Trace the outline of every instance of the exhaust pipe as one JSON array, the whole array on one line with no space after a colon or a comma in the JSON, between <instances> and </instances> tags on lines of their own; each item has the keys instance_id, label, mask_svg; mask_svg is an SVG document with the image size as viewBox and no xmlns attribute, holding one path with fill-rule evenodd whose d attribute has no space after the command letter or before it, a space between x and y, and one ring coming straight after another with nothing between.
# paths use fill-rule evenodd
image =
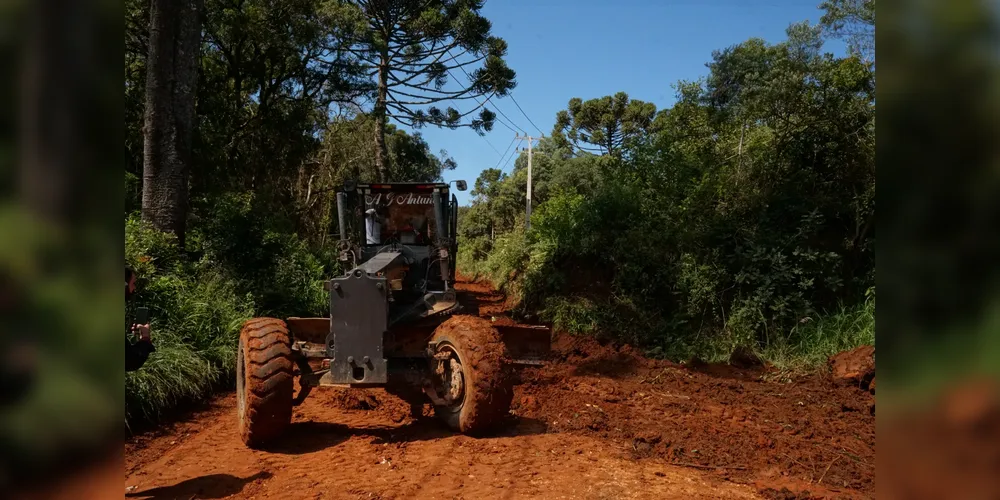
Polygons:
<instances>
[{"instance_id":1,"label":"exhaust pipe","mask_svg":"<svg viewBox=\"0 0 1000 500\"><path fill-rule=\"evenodd\" d=\"M338 225L340 240L347 240L346 229L346 215L345 211L346 199L346 192L336 192L336 200L338 215Z\"/></svg>"},{"instance_id":2,"label":"exhaust pipe","mask_svg":"<svg viewBox=\"0 0 1000 500\"><path fill-rule=\"evenodd\" d=\"M446 235L444 220L444 209L440 192L436 191L433 194L433 200L435 220L436 245L439 250L438 258L440 259L441 278L445 286L445 291L449 290L450 286L449 279L450 274L449 269L449 260L440 252L448 250L445 244Z\"/></svg>"}]
</instances>

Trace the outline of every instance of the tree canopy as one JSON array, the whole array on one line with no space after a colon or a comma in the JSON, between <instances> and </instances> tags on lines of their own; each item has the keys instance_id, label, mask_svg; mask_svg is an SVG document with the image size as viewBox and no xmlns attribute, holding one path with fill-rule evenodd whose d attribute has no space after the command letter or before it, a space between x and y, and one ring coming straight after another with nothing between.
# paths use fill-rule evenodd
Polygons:
<instances>
[{"instance_id":1,"label":"tree canopy","mask_svg":"<svg viewBox=\"0 0 1000 500\"><path fill-rule=\"evenodd\" d=\"M507 51L507 42L490 34L491 22L479 14L484 2L480 0L435 0L420 2L404 0L340 0L327 3L327 12L337 20L338 32L348 46L348 50L364 67L364 75L371 80L366 89L373 104L372 114L383 126L375 128L375 164L379 180L389 180L385 160L387 154L384 133L384 125L389 118L407 126L418 127L428 124L451 127L468 126L478 131L491 129L495 116L485 104L492 98L505 96L515 85L515 72L503 61ZM457 104L472 101L460 111Z\"/></svg>"},{"instance_id":2,"label":"tree canopy","mask_svg":"<svg viewBox=\"0 0 1000 500\"><path fill-rule=\"evenodd\" d=\"M874 62L875 56L875 0L825 0L820 6L824 13L820 20L820 24L827 30L831 36L844 40L852 52L857 54L867 62Z\"/></svg>"},{"instance_id":3,"label":"tree canopy","mask_svg":"<svg viewBox=\"0 0 1000 500\"><path fill-rule=\"evenodd\" d=\"M631 141L635 141L649 132L657 110L654 104L632 99L623 91L614 95L583 101L579 98L569 100L568 109L557 114L553 134L560 144L569 143L588 152L620 156L625 146Z\"/></svg>"}]
</instances>

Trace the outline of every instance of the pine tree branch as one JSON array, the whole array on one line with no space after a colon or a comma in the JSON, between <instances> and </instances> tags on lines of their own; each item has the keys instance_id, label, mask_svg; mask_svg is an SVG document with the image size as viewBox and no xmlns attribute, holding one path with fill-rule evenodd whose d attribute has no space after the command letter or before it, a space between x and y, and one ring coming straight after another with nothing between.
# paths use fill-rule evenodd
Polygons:
<instances>
[{"instance_id":1,"label":"pine tree branch","mask_svg":"<svg viewBox=\"0 0 1000 500\"><path fill-rule=\"evenodd\" d=\"M419 125L413 121L403 116L398 116L391 113L387 113L388 117L408 127L415 128L419 127Z\"/></svg>"},{"instance_id":2,"label":"pine tree branch","mask_svg":"<svg viewBox=\"0 0 1000 500\"><path fill-rule=\"evenodd\" d=\"M439 62L445 66L441 67L443 71L448 71L454 69L459 69L469 65L477 63L485 60L486 56L482 56L465 62L449 66L445 64L456 59L460 56L454 56L444 61L432 61L429 63L421 63L422 59L417 60L414 62L406 64L408 66L415 67L420 66L425 68ZM403 73L420 75L426 73L426 69L407 69L404 67L393 68L393 71L398 71ZM459 55L463 55L468 52L466 51ZM471 76L466 73L470 78L471 81ZM448 49L443 52L447 53Z\"/></svg>"},{"instance_id":3,"label":"pine tree branch","mask_svg":"<svg viewBox=\"0 0 1000 500\"><path fill-rule=\"evenodd\" d=\"M389 96L386 103L387 108L391 107L403 113L405 113L412 117L418 114L412 110L404 103L398 101ZM468 111L463 113L459 112L458 118L461 119L483 108L495 94L490 94L484 101Z\"/></svg>"},{"instance_id":4,"label":"pine tree branch","mask_svg":"<svg viewBox=\"0 0 1000 500\"><path fill-rule=\"evenodd\" d=\"M402 80L399 79L392 73L396 70L390 70L388 79L391 80L390 87L403 87L419 91L435 92L439 94L458 93L465 92L466 89L451 91L446 91L435 88L428 88L427 86L438 77L443 75L443 73L428 73L426 78L422 81L414 84L406 83Z\"/></svg>"},{"instance_id":5,"label":"pine tree branch","mask_svg":"<svg viewBox=\"0 0 1000 500\"><path fill-rule=\"evenodd\" d=\"M391 99L387 99L386 106L387 109L393 109L410 117L412 121L413 117L417 116L418 113L408 108L404 105L399 104Z\"/></svg>"},{"instance_id":6,"label":"pine tree branch","mask_svg":"<svg viewBox=\"0 0 1000 500\"><path fill-rule=\"evenodd\" d=\"M418 8L414 8L414 6L419 5L414 1L407 2L404 7L410 7L406 11L413 17L418 17L420 13L427 9L434 0L427 0Z\"/></svg>"},{"instance_id":7,"label":"pine tree branch","mask_svg":"<svg viewBox=\"0 0 1000 500\"><path fill-rule=\"evenodd\" d=\"M477 97L476 95L470 94L473 90L470 88L460 92L448 93L437 97L431 96L407 93L397 90L393 90L393 95L399 95L416 99L421 99L425 102L407 102L407 104L414 105L426 105L447 100L464 100L473 99Z\"/></svg>"},{"instance_id":8,"label":"pine tree branch","mask_svg":"<svg viewBox=\"0 0 1000 500\"><path fill-rule=\"evenodd\" d=\"M495 93L491 93L491 94L474 108L464 113L460 113L459 118L463 118L474 112L478 111L484 107L485 107L488 102L495 96Z\"/></svg>"},{"instance_id":9,"label":"pine tree branch","mask_svg":"<svg viewBox=\"0 0 1000 500\"><path fill-rule=\"evenodd\" d=\"M469 65L477 63L485 60L486 56L482 56L477 58L463 63L450 66L444 68L446 71L454 69L459 69ZM469 77L471 82L471 75L466 73Z\"/></svg>"},{"instance_id":10,"label":"pine tree branch","mask_svg":"<svg viewBox=\"0 0 1000 500\"><path fill-rule=\"evenodd\" d=\"M406 49L413 46L413 44L399 44L389 57L390 60L395 61L399 57L401 52ZM437 43L436 39L432 45L431 50L433 50ZM390 43L390 50L394 49ZM423 42L420 42L420 45L423 46Z\"/></svg>"},{"instance_id":11,"label":"pine tree branch","mask_svg":"<svg viewBox=\"0 0 1000 500\"><path fill-rule=\"evenodd\" d=\"M423 73L424 79L414 84L404 82L412 79L412 77L405 80L400 80L392 74L398 69L392 68L388 72L389 78L387 79L393 81L387 85L391 89L401 86L417 90L422 90L435 79L437 75L430 73Z\"/></svg>"},{"instance_id":12,"label":"pine tree branch","mask_svg":"<svg viewBox=\"0 0 1000 500\"><path fill-rule=\"evenodd\" d=\"M410 77L402 81L401 83L406 83L420 75L425 74L427 70L419 71L408 70L400 68L393 68L392 71L398 71L412 75ZM438 55L432 62L420 64L425 68L428 68L433 65L439 62L442 55L448 51L446 49L443 53ZM453 42L449 47L449 48L457 45L457 42ZM411 64L411 66L418 66L415 64Z\"/></svg>"},{"instance_id":13,"label":"pine tree branch","mask_svg":"<svg viewBox=\"0 0 1000 500\"><path fill-rule=\"evenodd\" d=\"M426 39L418 44L417 43L411 44L401 45L401 47L406 48L413 47L419 44L427 50L420 51L421 59L424 59L439 55L443 52L445 53L448 52L448 48L437 48L437 44L440 39L435 38L430 40L432 40L432 44L430 48L426 49Z\"/></svg>"}]
</instances>

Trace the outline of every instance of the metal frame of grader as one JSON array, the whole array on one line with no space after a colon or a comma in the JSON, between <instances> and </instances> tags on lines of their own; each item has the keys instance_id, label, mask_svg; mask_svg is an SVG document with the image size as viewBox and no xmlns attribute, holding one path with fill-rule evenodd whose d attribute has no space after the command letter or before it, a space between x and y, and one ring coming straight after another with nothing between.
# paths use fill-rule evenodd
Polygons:
<instances>
[{"instance_id":1,"label":"metal frame of grader","mask_svg":"<svg viewBox=\"0 0 1000 500\"><path fill-rule=\"evenodd\" d=\"M541 364L551 346L547 327L500 325L478 317L477 311L466 311L454 286L457 245L457 200L446 183L407 183L361 184L349 182L337 195L340 260L348 271L324 283L329 293L330 317L257 318L248 321L241 332L237 368L238 407L241 437L248 446L259 447L277 438L290 423L292 407L303 402L313 387L382 387L409 402L415 413L428 401L434 406L435 414L457 431L474 435L497 426L509 412L515 378L513 370L520 366ZM367 216L375 217L385 214L382 238L369 244L363 227ZM465 190L465 181L456 181L460 190ZM295 377L299 380L297 393L292 386Z\"/></svg>"}]
</instances>

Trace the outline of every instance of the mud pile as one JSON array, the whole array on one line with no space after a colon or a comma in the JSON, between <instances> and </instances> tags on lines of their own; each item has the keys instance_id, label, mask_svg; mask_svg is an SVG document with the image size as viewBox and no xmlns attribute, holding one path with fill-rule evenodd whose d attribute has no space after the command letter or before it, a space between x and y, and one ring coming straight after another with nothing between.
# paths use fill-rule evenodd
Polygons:
<instances>
[{"instance_id":1,"label":"mud pile","mask_svg":"<svg viewBox=\"0 0 1000 500\"><path fill-rule=\"evenodd\" d=\"M745 369L726 364L688 363L682 365L645 359L626 346L618 349L589 340L561 339L552 365L524 372L513 410L518 416L543 421L549 432L565 432L595 435L627 448L636 459L660 459L675 464L711 470L732 481L755 483L761 491L780 496L785 488L795 499L807 491L819 496L874 496L875 440L874 395L827 373L792 380L766 381L763 367ZM853 354L851 358L859 366L864 354Z\"/></svg>"},{"instance_id":2,"label":"mud pile","mask_svg":"<svg viewBox=\"0 0 1000 500\"><path fill-rule=\"evenodd\" d=\"M320 392L319 397L326 399L327 403L346 410L353 410L366 411L385 416L394 423L409 423L413 421L410 405L398 397L391 394L382 389L364 389L349 388L345 389L333 389Z\"/></svg>"},{"instance_id":3,"label":"mud pile","mask_svg":"<svg viewBox=\"0 0 1000 500\"><path fill-rule=\"evenodd\" d=\"M837 354L829 359L829 364L832 378L836 383L874 392L875 384L875 346L862 346L855 349Z\"/></svg>"}]
</instances>

